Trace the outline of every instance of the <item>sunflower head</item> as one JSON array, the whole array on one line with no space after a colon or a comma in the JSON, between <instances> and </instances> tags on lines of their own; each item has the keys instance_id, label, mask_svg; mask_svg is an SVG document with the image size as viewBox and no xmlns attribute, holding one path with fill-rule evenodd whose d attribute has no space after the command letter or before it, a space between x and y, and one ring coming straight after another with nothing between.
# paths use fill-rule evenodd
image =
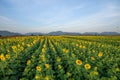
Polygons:
<instances>
[{"instance_id":1,"label":"sunflower head","mask_svg":"<svg viewBox=\"0 0 120 80\"><path fill-rule=\"evenodd\" d=\"M59 56L57 59L57 62L60 62L61 60L61 58Z\"/></svg>"},{"instance_id":2,"label":"sunflower head","mask_svg":"<svg viewBox=\"0 0 120 80\"><path fill-rule=\"evenodd\" d=\"M91 65L90 64L85 64L84 66L86 70L87 68L87 70L91 68Z\"/></svg>"},{"instance_id":3,"label":"sunflower head","mask_svg":"<svg viewBox=\"0 0 120 80\"><path fill-rule=\"evenodd\" d=\"M95 60L95 58L93 57L91 57L91 60Z\"/></svg>"},{"instance_id":4,"label":"sunflower head","mask_svg":"<svg viewBox=\"0 0 120 80\"><path fill-rule=\"evenodd\" d=\"M28 44L26 45L29 47L32 45Z\"/></svg>"},{"instance_id":5,"label":"sunflower head","mask_svg":"<svg viewBox=\"0 0 120 80\"><path fill-rule=\"evenodd\" d=\"M98 54L98 57L102 57L103 55L102 51L101 53L100 51Z\"/></svg>"},{"instance_id":6,"label":"sunflower head","mask_svg":"<svg viewBox=\"0 0 120 80\"><path fill-rule=\"evenodd\" d=\"M76 64L78 65L82 65L82 61L80 60L76 60Z\"/></svg>"},{"instance_id":7,"label":"sunflower head","mask_svg":"<svg viewBox=\"0 0 120 80\"><path fill-rule=\"evenodd\" d=\"M27 60L27 64L28 66L31 62L31 60Z\"/></svg>"},{"instance_id":8,"label":"sunflower head","mask_svg":"<svg viewBox=\"0 0 120 80\"><path fill-rule=\"evenodd\" d=\"M76 56L73 52L72 55L73 58Z\"/></svg>"},{"instance_id":9,"label":"sunflower head","mask_svg":"<svg viewBox=\"0 0 120 80\"><path fill-rule=\"evenodd\" d=\"M69 72L66 73L69 78L72 74Z\"/></svg>"},{"instance_id":10,"label":"sunflower head","mask_svg":"<svg viewBox=\"0 0 120 80\"><path fill-rule=\"evenodd\" d=\"M41 71L41 67L40 66L36 66L36 70L39 71Z\"/></svg>"},{"instance_id":11,"label":"sunflower head","mask_svg":"<svg viewBox=\"0 0 120 80\"><path fill-rule=\"evenodd\" d=\"M58 69L61 69L63 67L60 65L58 65Z\"/></svg>"},{"instance_id":12,"label":"sunflower head","mask_svg":"<svg viewBox=\"0 0 120 80\"><path fill-rule=\"evenodd\" d=\"M50 80L48 75L47 77L46 75L45 80Z\"/></svg>"},{"instance_id":13,"label":"sunflower head","mask_svg":"<svg viewBox=\"0 0 120 80\"><path fill-rule=\"evenodd\" d=\"M36 75L35 78L36 80L40 79L40 76Z\"/></svg>"},{"instance_id":14,"label":"sunflower head","mask_svg":"<svg viewBox=\"0 0 120 80\"><path fill-rule=\"evenodd\" d=\"M46 52L45 51L45 48L42 48L42 53Z\"/></svg>"},{"instance_id":15,"label":"sunflower head","mask_svg":"<svg viewBox=\"0 0 120 80\"><path fill-rule=\"evenodd\" d=\"M45 64L45 66L47 69L51 66L49 64Z\"/></svg>"},{"instance_id":16,"label":"sunflower head","mask_svg":"<svg viewBox=\"0 0 120 80\"><path fill-rule=\"evenodd\" d=\"M1 60L4 61L7 59L5 57L4 54L1 54L0 57Z\"/></svg>"},{"instance_id":17,"label":"sunflower head","mask_svg":"<svg viewBox=\"0 0 120 80\"><path fill-rule=\"evenodd\" d=\"M13 50L17 48L16 46L12 46L12 48Z\"/></svg>"}]
</instances>

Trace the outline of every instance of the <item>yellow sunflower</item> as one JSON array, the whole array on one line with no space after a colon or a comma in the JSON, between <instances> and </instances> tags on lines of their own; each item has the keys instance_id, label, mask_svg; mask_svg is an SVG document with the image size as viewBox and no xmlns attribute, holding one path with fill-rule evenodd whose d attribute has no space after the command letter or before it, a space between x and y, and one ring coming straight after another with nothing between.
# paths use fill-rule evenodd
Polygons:
<instances>
[{"instance_id":1,"label":"yellow sunflower","mask_svg":"<svg viewBox=\"0 0 120 80\"><path fill-rule=\"evenodd\" d=\"M36 66L36 70L39 71L41 71L41 67L40 66Z\"/></svg>"},{"instance_id":2,"label":"yellow sunflower","mask_svg":"<svg viewBox=\"0 0 120 80\"><path fill-rule=\"evenodd\" d=\"M78 65L82 65L82 61L80 60L76 60L76 64Z\"/></svg>"},{"instance_id":3,"label":"yellow sunflower","mask_svg":"<svg viewBox=\"0 0 120 80\"><path fill-rule=\"evenodd\" d=\"M49 64L45 64L45 66L48 70L49 66L50 68Z\"/></svg>"},{"instance_id":4,"label":"yellow sunflower","mask_svg":"<svg viewBox=\"0 0 120 80\"><path fill-rule=\"evenodd\" d=\"M61 69L63 67L60 65L58 65L58 69Z\"/></svg>"},{"instance_id":5,"label":"yellow sunflower","mask_svg":"<svg viewBox=\"0 0 120 80\"><path fill-rule=\"evenodd\" d=\"M94 74L96 75L100 74L96 71L94 71Z\"/></svg>"},{"instance_id":6,"label":"yellow sunflower","mask_svg":"<svg viewBox=\"0 0 120 80\"><path fill-rule=\"evenodd\" d=\"M40 79L40 76L36 75L35 78L35 79L39 80L37 79Z\"/></svg>"},{"instance_id":7,"label":"yellow sunflower","mask_svg":"<svg viewBox=\"0 0 120 80\"><path fill-rule=\"evenodd\" d=\"M98 57L102 57L103 55L102 51L101 53L100 51L98 54Z\"/></svg>"},{"instance_id":8,"label":"yellow sunflower","mask_svg":"<svg viewBox=\"0 0 120 80\"><path fill-rule=\"evenodd\" d=\"M6 58L9 59L10 58L10 54L6 54Z\"/></svg>"},{"instance_id":9,"label":"yellow sunflower","mask_svg":"<svg viewBox=\"0 0 120 80\"><path fill-rule=\"evenodd\" d=\"M95 60L95 58L93 57L91 57L91 60Z\"/></svg>"},{"instance_id":10,"label":"yellow sunflower","mask_svg":"<svg viewBox=\"0 0 120 80\"><path fill-rule=\"evenodd\" d=\"M57 59L57 62L60 62L61 60L61 58L59 56Z\"/></svg>"},{"instance_id":11,"label":"yellow sunflower","mask_svg":"<svg viewBox=\"0 0 120 80\"><path fill-rule=\"evenodd\" d=\"M16 46L12 46L12 48L13 50L17 48Z\"/></svg>"},{"instance_id":12,"label":"yellow sunflower","mask_svg":"<svg viewBox=\"0 0 120 80\"><path fill-rule=\"evenodd\" d=\"M91 65L90 64L86 64L84 65L85 69L90 69L91 67Z\"/></svg>"},{"instance_id":13,"label":"yellow sunflower","mask_svg":"<svg viewBox=\"0 0 120 80\"><path fill-rule=\"evenodd\" d=\"M32 45L28 44L26 45L29 47Z\"/></svg>"},{"instance_id":14,"label":"yellow sunflower","mask_svg":"<svg viewBox=\"0 0 120 80\"><path fill-rule=\"evenodd\" d=\"M46 75L45 80L50 80L48 75L47 77Z\"/></svg>"},{"instance_id":15,"label":"yellow sunflower","mask_svg":"<svg viewBox=\"0 0 120 80\"><path fill-rule=\"evenodd\" d=\"M66 73L69 78L72 74L69 72Z\"/></svg>"},{"instance_id":16,"label":"yellow sunflower","mask_svg":"<svg viewBox=\"0 0 120 80\"><path fill-rule=\"evenodd\" d=\"M31 62L31 60L28 60L27 63L28 66Z\"/></svg>"},{"instance_id":17,"label":"yellow sunflower","mask_svg":"<svg viewBox=\"0 0 120 80\"><path fill-rule=\"evenodd\" d=\"M0 57L2 61L5 61L6 59L3 53L2 55L1 53Z\"/></svg>"},{"instance_id":18,"label":"yellow sunflower","mask_svg":"<svg viewBox=\"0 0 120 80\"><path fill-rule=\"evenodd\" d=\"M46 52L45 51L45 48L42 48L42 53Z\"/></svg>"}]
</instances>

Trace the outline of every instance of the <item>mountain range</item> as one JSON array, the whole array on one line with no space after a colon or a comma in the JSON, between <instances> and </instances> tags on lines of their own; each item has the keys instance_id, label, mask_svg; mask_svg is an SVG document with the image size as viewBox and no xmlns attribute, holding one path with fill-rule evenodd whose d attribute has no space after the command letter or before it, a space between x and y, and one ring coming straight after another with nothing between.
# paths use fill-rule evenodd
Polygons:
<instances>
[{"instance_id":1,"label":"mountain range","mask_svg":"<svg viewBox=\"0 0 120 80\"><path fill-rule=\"evenodd\" d=\"M23 35L20 33L12 32L8 31L0 31L0 36L14 36Z\"/></svg>"},{"instance_id":2,"label":"mountain range","mask_svg":"<svg viewBox=\"0 0 120 80\"><path fill-rule=\"evenodd\" d=\"M71 32L55 31L47 33L33 32L23 34L19 33L12 32L8 31L0 31L0 36L22 36L20 35L24 36L35 35L120 35L120 33L116 32L100 32L102 33L94 32L87 32L83 33Z\"/></svg>"}]
</instances>

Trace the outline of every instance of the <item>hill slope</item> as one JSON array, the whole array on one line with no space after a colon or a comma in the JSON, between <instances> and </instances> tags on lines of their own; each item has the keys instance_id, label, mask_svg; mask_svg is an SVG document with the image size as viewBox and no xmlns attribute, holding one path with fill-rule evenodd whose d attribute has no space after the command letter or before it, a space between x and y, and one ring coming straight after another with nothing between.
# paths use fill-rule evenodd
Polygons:
<instances>
[{"instance_id":1,"label":"hill slope","mask_svg":"<svg viewBox=\"0 0 120 80\"><path fill-rule=\"evenodd\" d=\"M23 34L13 32L5 31L0 31L0 35L3 36L16 36L21 35Z\"/></svg>"}]
</instances>

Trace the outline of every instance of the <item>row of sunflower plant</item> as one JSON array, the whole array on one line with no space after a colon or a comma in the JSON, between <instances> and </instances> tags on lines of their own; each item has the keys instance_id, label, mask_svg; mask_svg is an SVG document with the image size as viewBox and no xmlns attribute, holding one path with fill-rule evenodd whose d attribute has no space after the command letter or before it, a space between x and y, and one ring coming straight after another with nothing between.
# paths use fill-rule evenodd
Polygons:
<instances>
[{"instance_id":1,"label":"row of sunflower plant","mask_svg":"<svg viewBox=\"0 0 120 80\"><path fill-rule=\"evenodd\" d=\"M119 43L120 45L120 40L118 36L97 36L68 36L29 36L27 37L16 37L12 38L0 39L0 80L119 80L120 78L120 63L119 65L120 59L120 48ZM116 44L116 40L117 42L119 44Z\"/></svg>"},{"instance_id":2,"label":"row of sunflower plant","mask_svg":"<svg viewBox=\"0 0 120 80\"><path fill-rule=\"evenodd\" d=\"M0 70L0 79L7 80L11 79L12 80L18 80L22 74L23 71L26 65L26 63L25 65L26 61L30 56L35 49L38 45L38 42L36 41L40 38L28 37L17 37L19 38L4 39L0 41L2 42L1 45L2 47L4 43L4 47L1 48L1 52L2 52L0 55L0 67L1 65ZM34 40L35 38L36 40ZM28 41L29 39L29 43ZM3 52L4 50L4 54Z\"/></svg>"}]
</instances>

